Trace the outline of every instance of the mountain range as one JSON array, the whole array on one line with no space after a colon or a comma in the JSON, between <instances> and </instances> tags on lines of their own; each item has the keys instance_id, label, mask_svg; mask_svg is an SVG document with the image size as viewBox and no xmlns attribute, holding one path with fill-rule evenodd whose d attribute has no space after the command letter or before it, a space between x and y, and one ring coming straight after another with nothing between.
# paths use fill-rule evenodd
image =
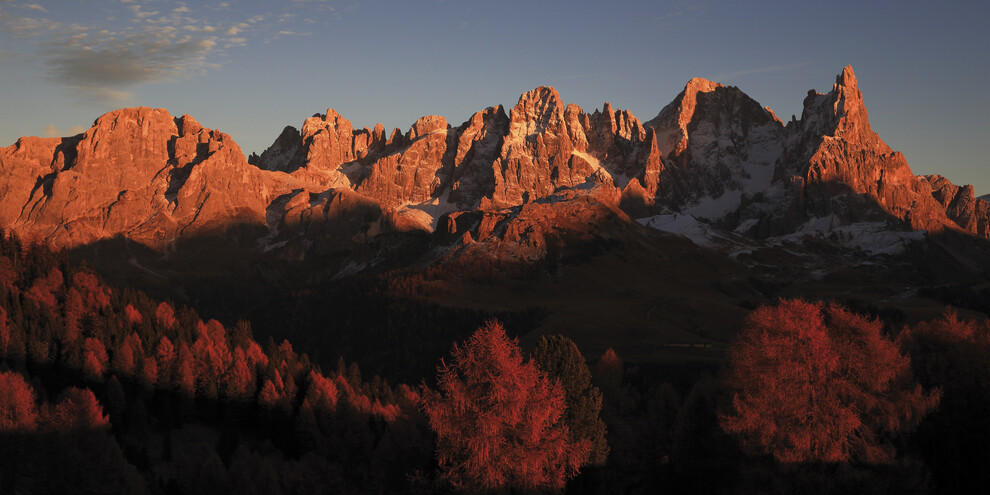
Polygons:
<instances>
[{"instance_id":1,"label":"mountain range","mask_svg":"<svg viewBox=\"0 0 990 495\"><path fill-rule=\"evenodd\" d=\"M931 289L964 282L969 289L984 283L986 241L990 236L990 203L943 177L914 175L903 155L894 151L872 130L853 68L845 67L827 93L808 91L801 116L785 122L737 88L697 78L647 122L608 104L590 113L564 101L552 86L526 92L508 113L501 105L481 110L456 127L439 115L420 118L407 129L359 128L332 109L305 119L300 129L288 126L263 153L247 157L228 134L204 127L188 114L177 118L164 109L130 108L106 113L82 134L63 138L24 137L0 151L0 228L73 251L121 282L132 282L176 299L206 300L200 281L239 278L222 286L245 294L245 301L262 301L275 287L294 288L362 274L445 268L441 304L499 309L544 305L550 313L541 330L598 325L583 297L615 302L605 313L611 322L635 312L624 328L656 328L656 307L667 314L665 342L720 342L753 303L783 295L865 298L869 303L913 308L941 306L946 301L930 297ZM538 266L555 295L536 302L492 295L486 284L470 283L456 271L488 265L504 279L510 266ZM692 317L711 305L729 309L725 320ZM244 289L243 279L256 280L255 289ZM593 287L573 295L582 284Z\"/></svg>"}]
</instances>

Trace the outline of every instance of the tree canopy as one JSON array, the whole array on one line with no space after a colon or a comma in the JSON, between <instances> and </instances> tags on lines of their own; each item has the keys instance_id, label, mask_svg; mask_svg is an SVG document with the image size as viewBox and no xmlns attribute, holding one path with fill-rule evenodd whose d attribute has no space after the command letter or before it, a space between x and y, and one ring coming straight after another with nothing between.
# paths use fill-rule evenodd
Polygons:
<instances>
[{"instance_id":1,"label":"tree canopy","mask_svg":"<svg viewBox=\"0 0 990 495\"><path fill-rule=\"evenodd\" d=\"M561 488L567 480L575 475L588 456L589 441L570 441L568 428L561 421L565 408L564 391L560 385L548 379L532 360L524 361L517 340L508 338L501 324L490 320L461 345L454 345L450 362L443 362L439 369L438 392L424 387L424 410L437 437L437 454L442 476L459 489L542 488Z\"/></svg>"},{"instance_id":2,"label":"tree canopy","mask_svg":"<svg viewBox=\"0 0 990 495\"><path fill-rule=\"evenodd\" d=\"M728 433L736 435L745 447L772 455L781 462L839 462L852 460L871 463L890 463L895 453L889 437L913 428L938 403L938 393L926 393L915 383L908 358L900 353L896 345L882 334L880 323L854 314L835 304L812 303L800 300L784 300L778 305L761 307L753 312L730 353L726 383L732 394L731 408L720 417L721 426Z\"/></svg>"}]
</instances>

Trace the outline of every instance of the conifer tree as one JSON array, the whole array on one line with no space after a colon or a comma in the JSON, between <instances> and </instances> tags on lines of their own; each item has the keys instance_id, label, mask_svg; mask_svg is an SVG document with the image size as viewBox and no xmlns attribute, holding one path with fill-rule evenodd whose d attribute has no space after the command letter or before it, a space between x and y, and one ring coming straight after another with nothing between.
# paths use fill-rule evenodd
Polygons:
<instances>
[{"instance_id":1,"label":"conifer tree","mask_svg":"<svg viewBox=\"0 0 990 495\"><path fill-rule=\"evenodd\" d=\"M437 455L442 476L456 488L469 490L562 488L566 480L576 475L580 466L587 460L589 441L571 442L567 426L561 421L565 409L563 388L548 379L533 361L524 361L516 340L507 337L501 324L490 320L461 346L454 344L450 363L443 362L439 368L438 391L423 387L424 409L430 424L437 436Z\"/></svg>"},{"instance_id":2,"label":"conifer tree","mask_svg":"<svg viewBox=\"0 0 990 495\"><path fill-rule=\"evenodd\" d=\"M881 324L854 314L835 304L826 305L798 300L785 300L775 307L760 307L751 314L730 355L726 382L733 394L730 411L719 418L725 432L738 436L744 447L772 455L781 462L842 462L851 460L872 463L892 462L895 453L889 437L913 428L938 403L938 393L927 394L914 382L909 361L881 331Z\"/></svg>"}]
</instances>

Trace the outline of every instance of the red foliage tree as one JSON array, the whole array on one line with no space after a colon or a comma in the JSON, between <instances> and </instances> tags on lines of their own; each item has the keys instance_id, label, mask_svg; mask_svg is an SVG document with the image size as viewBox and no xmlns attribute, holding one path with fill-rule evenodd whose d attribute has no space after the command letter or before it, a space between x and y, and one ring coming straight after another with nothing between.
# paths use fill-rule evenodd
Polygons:
<instances>
[{"instance_id":1,"label":"red foliage tree","mask_svg":"<svg viewBox=\"0 0 990 495\"><path fill-rule=\"evenodd\" d=\"M502 326L496 322L488 322L461 346L453 345L451 364L441 363L438 379L439 392L423 387L424 410L437 437L437 455L442 475L457 488L486 490L513 487L526 489L561 488L588 458L589 442L571 443L567 429L560 420L565 408L562 388L547 378L532 361L524 362L517 341L508 339Z\"/></svg>"},{"instance_id":2,"label":"red foliage tree","mask_svg":"<svg viewBox=\"0 0 990 495\"><path fill-rule=\"evenodd\" d=\"M108 417L104 415L102 407L91 390L71 387L62 393L61 398L50 414L47 423L54 429L59 431L103 429L109 425Z\"/></svg>"},{"instance_id":3,"label":"red foliage tree","mask_svg":"<svg viewBox=\"0 0 990 495\"><path fill-rule=\"evenodd\" d=\"M220 381L231 359L225 338L225 328L216 320L211 320L207 323L197 322L197 339L192 347L192 351L196 358L198 385L198 390L203 392L206 396L215 398L221 387Z\"/></svg>"},{"instance_id":4,"label":"red foliage tree","mask_svg":"<svg viewBox=\"0 0 990 495\"><path fill-rule=\"evenodd\" d=\"M127 319L131 326L139 325L143 322L143 317L139 310L135 309L131 304L127 304L124 309Z\"/></svg>"},{"instance_id":5,"label":"red foliage tree","mask_svg":"<svg viewBox=\"0 0 990 495\"><path fill-rule=\"evenodd\" d=\"M96 276L90 273L84 272L76 272L72 278L73 285L82 296L85 310L90 311L101 309L109 305L110 299L110 290L100 284Z\"/></svg>"},{"instance_id":6,"label":"red foliage tree","mask_svg":"<svg viewBox=\"0 0 990 495\"><path fill-rule=\"evenodd\" d=\"M872 463L891 462L895 452L886 437L912 429L938 403L938 393L927 394L914 382L908 358L900 354L896 346L881 333L881 324L851 313L837 305L785 300L775 307L764 306L751 313L743 330L730 353L726 382L733 394L730 410L719 418L723 430L739 438L745 447L772 455L782 462L840 462L851 460Z\"/></svg>"},{"instance_id":7,"label":"red foliage tree","mask_svg":"<svg viewBox=\"0 0 990 495\"><path fill-rule=\"evenodd\" d=\"M58 302L56 297L56 293L61 287L63 283L63 275L58 269L53 268L46 277L36 279L32 285L25 294L28 299L32 301L39 307L44 308L46 307L53 310L57 307Z\"/></svg>"},{"instance_id":8,"label":"red foliage tree","mask_svg":"<svg viewBox=\"0 0 990 495\"><path fill-rule=\"evenodd\" d=\"M182 342L177 353L175 364L175 384L177 389L188 397L194 397L196 393L196 387L197 377L194 357L185 342Z\"/></svg>"},{"instance_id":9,"label":"red foliage tree","mask_svg":"<svg viewBox=\"0 0 990 495\"><path fill-rule=\"evenodd\" d=\"M60 336L61 340L64 344L72 345L77 341L82 332L82 327L81 320L84 315L85 311L82 295L74 288L70 288L67 292L65 302L63 306L64 319L63 332Z\"/></svg>"},{"instance_id":10,"label":"red foliage tree","mask_svg":"<svg viewBox=\"0 0 990 495\"><path fill-rule=\"evenodd\" d=\"M243 350L239 348L235 348L231 365L227 371L226 378L224 382L224 393L226 397L234 399L247 399L253 396L255 391L255 376L250 366L249 366Z\"/></svg>"},{"instance_id":11,"label":"red foliage tree","mask_svg":"<svg viewBox=\"0 0 990 495\"><path fill-rule=\"evenodd\" d=\"M251 366L257 369L267 367L269 359L257 342L251 341L248 345L246 352L246 357Z\"/></svg>"},{"instance_id":12,"label":"red foliage tree","mask_svg":"<svg viewBox=\"0 0 990 495\"><path fill-rule=\"evenodd\" d=\"M277 386L270 380L266 380L259 393L258 398L258 403L266 407L273 408L282 400L282 395Z\"/></svg>"},{"instance_id":13,"label":"red foliage tree","mask_svg":"<svg viewBox=\"0 0 990 495\"><path fill-rule=\"evenodd\" d=\"M155 356L159 371L159 385L163 387L167 388L170 383L173 373L176 356L176 352L174 346L168 337L162 336L155 348Z\"/></svg>"},{"instance_id":14,"label":"red foliage tree","mask_svg":"<svg viewBox=\"0 0 990 495\"><path fill-rule=\"evenodd\" d=\"M157 308L155 313L157 322L166 330L170 330L175 325L176 321L173 308L167 302L161 302Z\"/></svg>"},{"instance_id":15,"label":"red foliage tree","mask_svg":"<svg viewBox=\"0 0 990 495\"><path fill-rule=\"evenodd\" d=\"M85 338L83 345L83 372L89 378L95 380L101 380L107 368L109 359L105 348L101 341L95 338Z\"/></svg>"},{"instance_id":16,"label":"red foliage tree","mask_svg":"<svg viewBox=\"0 0 990 495\"><path fill-rule=\"evenodd\" d=\"M158 380L158 375L159 373L157 361L154 355L150 355L145 357L141 366L139 379L142 385L148 388L153 388L156 384Z\"/></svg>"},{"instance_id":17,"label":"red foliage tree","mask_svg":"<svg viewBox=\"0 0 990 495\"><path fill-rule=\"evenodd\" d=\"M11 432L27 432L34 431L38 423L39 416L35 400L35 393L33 389L20 374L8 371L0 373L0 433Z\"/></svg>"},{"instance_id":18,"label":"red foliage tree","mask_svg":"<svg viewBox=\"0 0 990 495\"><path fill-rule=\"evenodd\" d=\"M140 370L139 367L144 355L143 348L140 336L135 332L120 341L114 354L112 362L114 370L124 375L131 376L136 376Z\"/></svg>"},{"instance_id":19,"label":"red foliage tree","mask_svg":"<svg viewBox=\"0 0 990 495\"><path fill-rule=\"evenodd\" d=\"M327 378L314 370L309 372L309 385L303 403L303 407L307 407L319 411L330 412L336 410L339 395L339 391L333 380Z\"/></svg>"}]
</instances>

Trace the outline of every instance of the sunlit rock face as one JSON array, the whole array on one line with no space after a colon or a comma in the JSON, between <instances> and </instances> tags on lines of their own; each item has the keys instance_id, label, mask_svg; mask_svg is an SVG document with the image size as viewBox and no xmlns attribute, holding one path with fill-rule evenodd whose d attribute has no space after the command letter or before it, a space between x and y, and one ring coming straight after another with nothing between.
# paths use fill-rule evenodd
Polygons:
<instances>
[{"instance_id":1,"label":"sunlit rock face","mask_svg":"<svg viewBox=\"0 0 990 495\"><path fill-rule=\"evenodd\" d=\"M775 163L781 155L784 142L784 127L769 110L762 107L739 90L696 77L686 85L684 90L653 119L646 123L647 128L654 129L666 168L663 185L659 192L662 203L681 208L701 207L693 211L700 216L711 219L719 218L738 208L746 195L753 195L770 187Z\"/></svg>"},{"instance_id":2,"label":"sunlit rock face","mask_svg":"<svg viewBox=\"0 0 990 495\"><path fill-rule=\"evenodd\" d=\"M907 222L912 228L938 231L945 227L949 221L945 214L945 208L932 197L931 188L926 182L913 175L903 155L890 149L870 127L866 108L852 68L847 66L837 78L832 90L826 94L810 93L805 100L801 121L793 131L796 148L792 155L799 159L794 163L784 164L799 172L807 164L803 175L806 182L806 201L811 212L820 216L836 210L832 205L845 190L862 195L886 214ZM856 216L864 214L856 211L856 205L848 204L848 215Z\"/></svg>"},{"instance_id":3,"label":"sunlit rock face","mask_svg":"<svg viewBox=\"0 0 990 495\"><path fill-rule=\"evenodd\" d=\"M301 130L287 126L268 149L248 161L229 135L203 127L190 116L173 117L164 109L132 108L101 115L87 132L69 138L23 138L0 152L0 226L60 246L77 246L120 235L158 249L183 236L222 235L232 226L247 227L263 250L290 248L303 254L315 234L363 242L381 233L444 230L452 240L468 232L473 242L490 242L493 236L534 243L550 229L532 221L518 231L519 211L566 210L581 197L590 197L625 220L676 213L753 238L785 234L822 217L839 224L872 221L901 222L902 227L935 231L952 227L987 238L990 205L974 197L972 188L955 186L942 176L915 177L902 155L890 149L871 129L864 100L851 67L846 67L828 93L808 92L801 117L786 124L738 89L696 77L648 123L607 103L590 113L564 102L555 88L544 86L523 94L508 114L500 105L484 109L456 127L440 116L421 117L407 131L359 128L332 109L304 120ZM597 226L602 216L576 206L570 214ZM544 223L563 219L541 212Z\"/></svg>"},{"instance_id":4,"label":"sunlit rock face","mask_svg":"<svg viewBox=\"0 0 990 495\"><path fill-rule=\"evenodd\" d=\"M74 246L120 235L158 248L180 235L201 234L244 223L264 224L266 206L279 192L280 186L269 175L248 164L239 147L228 135L204 128L191 117L172 118L164 109L132 108L112 112L102 116L84 134L60 140L23 139L13 146L0 150L0 180L7 191L2 200L2 225L30 238L44 239L56 245Z\"/></svg>"}]
</instances>

